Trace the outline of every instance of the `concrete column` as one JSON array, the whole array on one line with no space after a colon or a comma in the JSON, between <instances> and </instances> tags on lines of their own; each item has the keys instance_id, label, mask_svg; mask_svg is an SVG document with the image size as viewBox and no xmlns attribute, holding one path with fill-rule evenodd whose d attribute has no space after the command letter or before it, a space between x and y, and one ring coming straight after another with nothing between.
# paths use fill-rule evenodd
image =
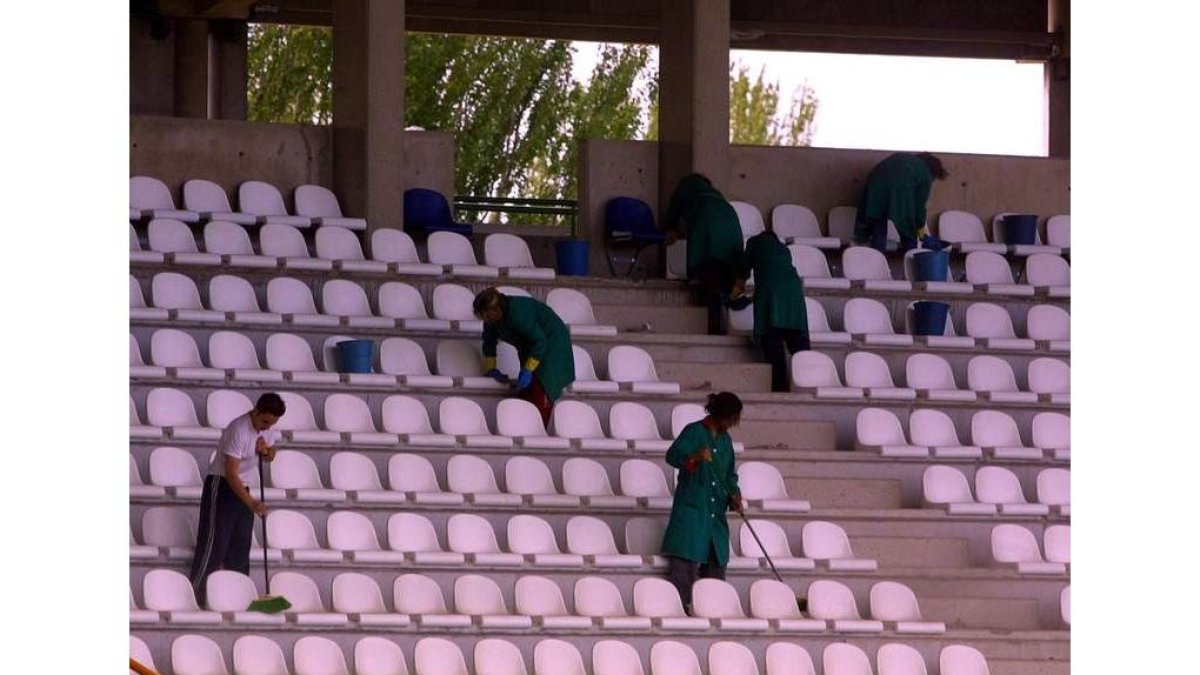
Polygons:
<instances>
[{"instance_id":1,"label":"concrete column","mask_svg":"<svg viewBox=\"0 0 1200 675\"><path fill-rule=\"evenodd\" d=\"M730 11L729 0L661 0L659 138L659 207L664 210L671 192L679 178L691 172L705 173L722 191L728 189L729 153L729 46Z\"/></svg>"},{"instance_id":2,"label":"concrete column","mask_svg":"<svg viewBox=\"0 0 1200 675\"><path fill-rule=\"evenodd\" d=\"M247 91L248 81L247 48L247 22L235 20L211 21L212 45L212 65L210 81L210 95L212 102L212 114L215 119L236 120L246 120L248 113Z\"/></svg>"},{"instance_id":3,"label":"concrete column","mask_svg":"<svg viewBox=\"0 0 1200 675\"><path fill-rule=\"evenodd\" d=\"M402 226L402 202L404 187L404 154L403 150L405 51L405 2L401 0L333 0L334 55L333 62L333 153L334 190L348 215L367 218L371 229Z\"/></svg>"},{"instance_id":4,"label":"concrete column","mask_svg":"<svg viewBox=\"0 0 1200 675\"><path fill-rule=\"evenodd\" d=\"M1045 123L1048 154L1052 157L1070 157L1070 0L1049 0L1047 7L1047 31L1061 36L1061 42L1053 58L1045 64L1044 71L1046 109L1045 114Z\"/></svg>"},{"instance_id":5,"label":"concrete column","mask_svg":"<svg viewBox=\"0 0 1200 675\"><path fill-rule=\"evenodd\" d=\"M174 116L181 117L206 119L210 117L209 100L209 38L208 21L201 19L176 19L174 23L175 41Z\"/></svg>"}]
</instances>

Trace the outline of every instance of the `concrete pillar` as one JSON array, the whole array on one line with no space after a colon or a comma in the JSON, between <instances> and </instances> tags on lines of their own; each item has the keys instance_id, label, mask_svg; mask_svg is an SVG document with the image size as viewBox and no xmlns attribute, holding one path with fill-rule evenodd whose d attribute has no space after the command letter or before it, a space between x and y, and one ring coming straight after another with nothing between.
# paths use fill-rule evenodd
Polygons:
<instances>
[{"instance_id":1,"label":"concrete pillar","mask_svg":"<svg viewBox=\"0 0 1200 675\"><path fill-rule=\"evenodd\" d=\"M730 8L729 0L661 0L659 131L659 210L665 210L671 192L680 177L692 172L704 173L723 191L728 189L729 165L729 50Z\"/></svg>"},{"instance_id":2,"label":"concrete pillar","mask_svg":"<svg viewBox=\"0 0 1200 675\"><path fill-rule=\"evenodd\" d=\"M402 227L402 202L404 187L404 154L403 150L405 51L405 2L401 0L333 0L333 158L334 190L348 215L368 218L370 230L382 227Z\"/></svg>"},{"instance_id":3,"label":"concrete pillar","mask_svg":"<svg viewBox=\"0 0 1200 675\"><path fill-rule=\"evenodd\" d=\"M206 119L210 117L209 98L209 69L210 65L208 21L203 19L176 19L174 23L175 43L174 116L181 117Z\"/></svg>"},{"instance_id":4,"label":"concrete pillar","mask_svg":"<svg viewBox=\"0 0 1200 675\"><path fill-rule=\"evenodd\" d=\"M1048 4L1048 31L1061 35L1062 41L1054 57L1045 64L1045 99L1046 103L1045 120L1048 154L1052 157L1070 157L1070 21L1069 0L1051 0Z\"/></svg>"},{"instance_id":5,"label":"concrete pillar","mask_svg":"<svg viewBox=\"0 0 1200 675\"><path fill-rule=\"evenodd\" d=\"M248 113L247 88L248 84L247 45L247 22L235 20L218 20L210 23L212 38L212 64L210 82L210 97L212 101L212 116L217 119L234 120L246 120Z\"/></svg>"}]
</instances>

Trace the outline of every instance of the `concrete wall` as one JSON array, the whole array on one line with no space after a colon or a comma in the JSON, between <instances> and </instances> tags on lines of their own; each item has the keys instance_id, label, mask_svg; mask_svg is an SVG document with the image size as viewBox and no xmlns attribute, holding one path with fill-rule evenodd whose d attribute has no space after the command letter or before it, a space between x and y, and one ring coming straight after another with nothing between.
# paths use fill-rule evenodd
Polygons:
<instances>
[{"instance_id":1,"label":"concrete wall","mask_svg":"<svg viewBox=\"0 0 1200 675\"><path fill-rule=\"evenodd\" d=\"M132 116L130 131L130 175L150 175L163 180L173 192L178 204L182 197L182 183L189 178L204 178L222 185L232 197L241 181L253 179L270 182L281 190L290 210L292 189L304 183L332 186L332 134L328 127L254 123L223 120L194 120L165 117ZM436 132L405 132L405 188L422 187L438 190L448 195L453 195L454 143L451 134Z\"/></svg>"},{"instance_id":2,"label":"concrete wall","mask_svg":"<svg viewBox=\"0 0 1200 675\"><path fill-rule=\"evenodd\" d=\"M748 146L732 146L729 185L717 185L729 199L746 201L756 205L767 219L773 206L784 203L796 203L811 207L823 224L830 208L855 204L863 181L873 165L892 151ZM1043 216L1070 212L1070 160L1064 159L938 153L951 175L945 181L936 182L927 208L931 223L946 209L962 209L979 215L989 228L992 216L1007 211L1035 213ZM603 249L603 207L614 196L640 197L660 215L657 192L658 160L656 143L639 141L592 140L584 142L580 155L580 233L591 241L591 274L607 275Z\"/></svg>"},{"instance_id":3,"label":"concrete wall","mask_svg":"<svg viewBox=\"0 0 1200 675\"><path fill-rule=\"evenodd\" d=\"M144 18L130 17L130 50L129 73L130 115L172 115L174 107L174 69L175 37L174 30L164 40L154 40L150 34L150 22Z\"/></svg>"}]
</instances>

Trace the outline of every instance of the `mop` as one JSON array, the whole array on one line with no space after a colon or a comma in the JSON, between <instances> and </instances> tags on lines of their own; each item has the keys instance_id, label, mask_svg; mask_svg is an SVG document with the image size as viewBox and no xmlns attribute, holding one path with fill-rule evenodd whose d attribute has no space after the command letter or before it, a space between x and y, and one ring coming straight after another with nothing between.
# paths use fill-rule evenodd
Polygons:
<instances>
[{"instance_id":1,"label":"mop","mask_svg":"<svg viewBox=\"0 0 1200 675\"><path fill-rule=\"evenodd\" d=\"M273 596L270 592L270 581L268 557L268 550L269 546L267 537L266 518L262 516L264 582L265 586L265 594L250 603L246 610L271 614L279 613L290 609L292 605L287 599L281 596ZM258 453L258 463L260 498L260 502L265 503L265 493L263 471L263 456Z\"/></svg>"}]
</instances>

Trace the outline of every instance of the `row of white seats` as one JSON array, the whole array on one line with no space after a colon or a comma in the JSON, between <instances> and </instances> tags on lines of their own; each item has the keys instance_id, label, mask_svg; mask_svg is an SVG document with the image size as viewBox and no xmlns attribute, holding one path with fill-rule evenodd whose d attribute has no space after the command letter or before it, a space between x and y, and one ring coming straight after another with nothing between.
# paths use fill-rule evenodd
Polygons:
<instances>
[{"instance_id":1,"label":"row of white seats","mask_svg":"<svg viewBox=\"0 0 1200 675\"><path fill-rule=\"evenodd\" d=\"M416 341L401 337L386 337L372 353L373 373L338 373L337 344L354 338L338 335L325 338L320 350L320 368L306 339L292 333L273 333L264 340L265 369L252 339L235 331L216 331L207 340L207 366L191 333L175 329L159 329L150 336L150 361L144 360L138 339L130 333L130 376L134 378L177 378L187 380L333 385L341 383L368 386L430 388L459 388L505 391L510 387L484 375L480 340L439 340L435 350L436 374L431 372L424 350ZM600 380L587 350L572 344L576 378L569 388L573 393L614 393L622 389L641 394L674 394L680 392L680 383L660 381L652 357L640 347L618 344L607 351L606 360L611 379ZM521 367L516 349L502 340L497 347L497 368L513 379Z\"/></svg>"},{"instance_id":2,"label":"row of white seats","mask_svg":"<svg viewBox=\"0 0 1200 675\"><path fill-rule=\"evenodd\" d=\"M792 354L791 369L794 389L811 393L818 398L843 399L918 400L968 402L980 400L999 403L1034 404L1039 402L1069 405L1070 401L1070 366L1066 362L1048 357L1031 359L1026 370L1028 390L1018 388L1014 371L1008 361L992 355L974 356L967 364L967 389L958 388L952 367L944 357L935 354L921 353L908 355L905 365L905 387L898 387L885 360L878 354L860 351L847 354L844 364L845 385L831 356L819 351L803 351Z\"/></svg>"},{"instance_id":3,"label":"row of white seats","mask_svg":"<svg viewBox=\"0 0 1200 675\"><path fill-rule=\"evenodd\" d=\"M857 209L851 206L835 207L828 212L828 229L823 232L816 215L807 206L786 203L777 205L771 211L772 229L784 242L808 245L824 249L836 249L851 243ZM1041 233L1037 232L1034 246L1008 246L998 243L979 249L962 248L957 250L986 250L1023 256L1038 252L1059 253L1070 247L1070 215L1061 214L1052 216L1045 222L1047 246L1041 245ZM969 212L958 210L948 210L941 213L931 231L946 242L990 242L980 218ZM755 205L741 201L730 202L738 216L744 239L765 230L763 215ZM1005 240L1003 218L1010 213L1004 212L993 217L990 241L1001 242ZM890 219L887 240L894 249L899 242L899 235Z\"/></svg>"},{"instance_id":4,"label":"row of white seats","mask_svg":"<svg viewBox=\"0 0 1200 675\"><path fill-rule=\"evenodd\" d=\"M1043 412L1035 414L1031 426L1031 445L1026 445L1015 420L1004 412L990 410L976 411L972 417L970 431L971 445L962 444L950 416L940 410L922 409L911 411L908 422L912 442L906 437L899 418L891 411L880 408L864 408L858 412L856 420L856 443L859 448L877 450L886 457L926 457L930 455L941 458L981 458L986 450L990 456L1003 459L1040 459L1044 456L1055 459L1070 459L1070 419L1065 413Z\"/></svg>"},{"instance_id":5,"label":"row of white seats","mask_svg":"<svg viewBox=\"0 0 1200 675\"><path fill-rule=\"evenodd\" d=\"M334 226L357 230L368 229L365 219L344 217L336 197L329 189L316 185L300 185L294 191L296 214L288 214L279 190L269 183L254 180L242 182L238 188L239 211L234 212L224 189L212 181L197 179L187 180L183 186L183 209L177 209L170 190L160 179L147 176L131 176L130 181L130 222L158 218L168 218L190 223L219 220L244 225L276 223L297 227Z\"/></svg>"},{"instance_id":6,"label":"row of white seats","mask_svg":"<svg viewBox=\"0 0 1200 675\"><path fill-rule=\"evenodd\" d=\"M432 275L450 274L454 276L548 280L556 277L554 268L536 267L526 241L515 235L503 233L489 234L484 241L485 265L479 265L470 240L461 234L450 232L434 232L427 239L428 262L422 262L411 237L401 230L379 229L372 236L372 259L366 259L357 234L343 227L320 227L314 233L315 257L302 231L293 226L276 223L264 224L258 234L259 252L255 251L248 232L238 224L220 220L210 221L204 228L204 252L200 250L192 229L182 221L169 218L156 218L147 225L148 250L143 250L137 230L130 225L130 262L155 264L170 263L206 266L232 265L242 267L315 271L337 270L351 272Z\"/></svg>"},{"instance_id":7,"label":"row of white seats","mask_svg":"<svg viewBox=\"0 0 1200 675\"><path fill-rule=\"evenodd\" d=\"M1010 315L1003 307L992 303L979 302L969 305L966 314L966 335L958 336L954 328L952 312L948 312L943 335L915 335L914 300L905 309L904 332L898 332L893 324L891 311L880 301L869 298L852 298L842 308L841 324L844 331L833 333L823 307L811 298L806 298L810 333L826 335L814 335L814 342L832 342L849 343L856 340L867 345L906 346L924 344L932 347L970 349L979 346L991 349L1016 350L1033 350L1038 348L1038 341L1044 342L1047 349L1054 351L1069 351L1069 313L1053 305L1034 305L1027 313L1028 338L1020 338L1016 335ZM731 326L739 327L742 318L750 318L744 327L747 332L754 326L752 314L742 317L743 310L732 314Z\"/></svg>"},{"instance_id":8,"label":"row of white seats","mask_svg":"<svg viewBox=\"0 0 1200 675\"><path fill-rule=\"evenodd\" d=\"M949 514L974 515L1048 516L1052 509L1059 515L1070 516L1070 470L1060 468L1041 469L1036 480L1036 502L1028 502L1019 478L1010 469L996 466L984 466L977 469L974 476L975 490L974 497L965 474L956 468L944 465L926 467L922 478L924 502L929 505L945 508Z\"/></svg>"},{"instance_id":9,"label":"row of white seats","mask_svg":"<svg viewBox=\"0 0 1200 675\"><path fill-rule=\"evenodd\" d=\"M458 446L506 449L518 446L529 449L560 450L575 448L586 450L664 452L670 441L663 438L651 411L638 403L614 404L609 414L612 437L605 434L595 409L578 400L560 400L555 406L550 426L555 435L549 436L535 407L520 399L505 399L497 403L497 433L492 433L479 402L461 397L445 397L438 404L439 431L435 432L423 403L413 397L396 394L383 399L381 410L382 432L377 428L365 400L351 394L332 394L324 399L324 427L319 427L307 399L295 392L280 391L287 410L275 428L281 430L285 442L327 445L341 443L393 446L399 444L445 448ZM238 390L216 390L207 396L207 425L200 423L190 396L183 390L161 387L150 390L146 397L147 424L141 422L134 399L130 397L130 438L155 440L166 436L179 440L216 441L229 422L253 408L249 396ZM672 439L689 423L705 418L704 408L697 404L676 404L671 415ZM741 452L745 447L735 441L734 451Z\"/></svg>"},{"instance_id":10,"label":"row of white seats","mask_svg":"<svg viewBox=\"0 0 1200 675\"><path fill-rule=\"evenodd\" d=\"M441 537L431 520L420 514L406 512L392 513L386 524L386 548L368 516L356 511L333 511L324 523L326 547L320 544L314 524L302 513L286 509L273 509L267 516L268 555L301 563L412 565L507 567L557 567L575 569L667 569L667 560L659 554L664 521L648 519L626 521L624 550L617 546L612 531L604 521L585 515L569 517L565 525L566 552L559 548L553 526L540 517L522 514L510 518L504 526L507 545L502 547L489 520L471 513L455 513L448 518ZM809 521L803 528L798 547L802 542L804 557L795 556L784 529L775 522L755 518L752 530L743 524L737 526L730 542L730 570L758 570L771 567L765 560L767 554L778 570L814 570L820 567L836 571L870 572L879 568L875 559L856 557L846 533L839 525L824 521ZM168 507L152 507L143 511L141 542L131 535L130 560L189 559L195 546L194 511Z\"/></svg>"},{"instance_id":11,"label":"row of white seats","mask_svg":"<svg viewBox=\"0 0 1200 675\"><path fill-rule=\"evenodd\" d=\"M915 264L911 258L919 253L917 249L906 254L904 261L904 279L895 279L885 254L866 246L852 246L841 252L841 277L834 277L825 253L815 247L793 244L788 246L794 268L803 281L806 289L846 290L860 288L867 291L911 293L915 290L959 294L985 293L991 295L1030 297L1041 294L1053 298L1070 298L1070 264L1060 256L1043 253L1031 254L1025 261L1020 283L1016 279L1010 261L1001 255L985 251L971 252L965 259L963 281L915 281Z\"/></svg>"},{"instance_id":12,"label":"row of white seats","mask_svg":"<svg viewBox=\"0 0 1200 675\"><path fill-rule=\"evenodd\" d=\"M350 280L336 279L323 282L320 311L307 282L291 277L276 277L266 284L266 312L262 311L254 287L245 278L224 274L211 277L208 286L209 307L204 307L197 284L188 276L174 272L159 272L152 279L149 306L136 277L130 276L130 318L148 320L176 319L186 321L215 322L230 321L255 324L283 324L325 327L342 326L364 328L482 332L482 323L473 314L474 291L456 284L441 284L433 290L431 303L433 318L427 313L423 298L416 288L403 282L385 282L378 290L378 313L374 312L362 286ZM575 335L615 335L616 327L597 323L590 303L585 295L573 289L551 289L546 301ZM524 290L504 286L503 292L529 296Z\"/></svg>"},{"instance_id":13,"label":"row of white seats","mask_svg":"<svg viewBox=\"0 0 1200 675\"><path fill-rule=\"evenodd\" d=\"M206 582L206 610L198 605L189 578L173 569L154 569L143 577L144 609L135 606L131 589L131 623L147 624L160 622L181 625L296 625L309 628L350 627L444 629L476 628L510 630L535 628L586 631L593 628L620 630L710 631L753 633L884 633L940 634L946 631L945 623L923 620L915 594L906 586L896 582L877 582L869 591L871 618L863 618L851 589L836 580L812 580L806 591L809 617L799 610L796 593L788 584L771 579L759 579L750 586L748 614L736 589L727 580L699 579L693 586L692 616L687 614L675 586L661 576L642 577L633 585L631 614L614 583L600 577L584 577L573 583L575 612L569 610L558 583L544 576L526 575L516 579L509 604L501 587L491 577L462 573L453 581L452 604L448 604L437 581L413 572L398 576L393 583L392 611L386 605L379 586L372 577L357 572L336 575L327 594L333 600L327 606L315 581L301 573L285 571L271 575L271 591L292 603L287 613L270 615L245 610L257 596L254 583L247 575L223 570L210 574Z\"/></svg>"},{"instance_id":14,"label":"row of white seats","mask_svg":"<svg viewBox=\"0 0 1200 675\"><path fill-rule=\"evenodd\" d=\"M407 453L392 454L387 461L388 488L384 488L373 461L362 453L336 452L329 461L327 488L312 457L302 452L281 449L271 464L267 486L283 491L287 499L328 503L351 501L366 504L480 504L510 506L580 507L670 509L674 472L663 465L642 459L624 460L619 469L620 494L614 493L605 467L590 458L573 457L562 463L560 492L548 466L535 456L512 456L505 461L503 490L500 486L488 461L476 455L452 455L445 464L443 473L448 490L442 490L435 467L425 456ZM203 480L193 454L179 448L161 445L149 454L150 485L140 485L140 475L131 454L131 495L141 498L171 497L192 499L199 498ZM746 462L738 466L739 487L749 507L769 512L808 512L808 501L789 499L783 478L773 465L763 462Z\"/></svg>"},{"instance_id":15,"label":"row of white seats","mask_svg":"<svg viewBox=\"0 0 1200 675\"><path fill-rule=\"evenodd\" d=\"M1047 527L1043 533L1044 558L1034 534L1020 525L1004 524L993 528L990 539L992 556L996 562L1012 566L1021 574L1064 574L1069 571L1070 559L1070 525L1055 525Z\"/></svg>"},{"instance_id":16,"label":"row of white seats","mask_svg":"<svg viewBox=\"0 0 1200 675\"><path fill-rule=\"evenodd\" d=\"M409 670L403 649L393 641L375 635L356 640L349 662L340 645L321 636L303 636L291 647L293 670L289 670L285 651L272 639L254 634L237 637L229 658L237 675L410 675L470 675L462 649L450 639L429 636L418 641L413 650L413 671ZM822 672L830 675L989 675L985 657L972 646L956 644L943 647L938 656L938 670L931 671L916 648L903 643L886 643L877 648L874 671L867 653L851 643L837 642L826 645L821 652ZM590 670L575 643L548 637L539 641L532 651L532 675L648 675L638 650L624 641L608 639L597 641L591 649ZM707 674L715 675L818 675L813 659L804 646L780 640L767 645L760 670L758 657L745 645L732 641L717 641L707 648ZM200 634L183 634L171 642L171 665L175 675L229 675L226 657L218 643ZM531 675L519 647L504 639L485 638L475 642L470 651L476 675ZM662 640L654 643L649 654L649 675L703 675L701 664L692 648L678 641ZM156 666L145 642L131 634L130 656L152 668Z\"/></svg>"}]
</instances>

